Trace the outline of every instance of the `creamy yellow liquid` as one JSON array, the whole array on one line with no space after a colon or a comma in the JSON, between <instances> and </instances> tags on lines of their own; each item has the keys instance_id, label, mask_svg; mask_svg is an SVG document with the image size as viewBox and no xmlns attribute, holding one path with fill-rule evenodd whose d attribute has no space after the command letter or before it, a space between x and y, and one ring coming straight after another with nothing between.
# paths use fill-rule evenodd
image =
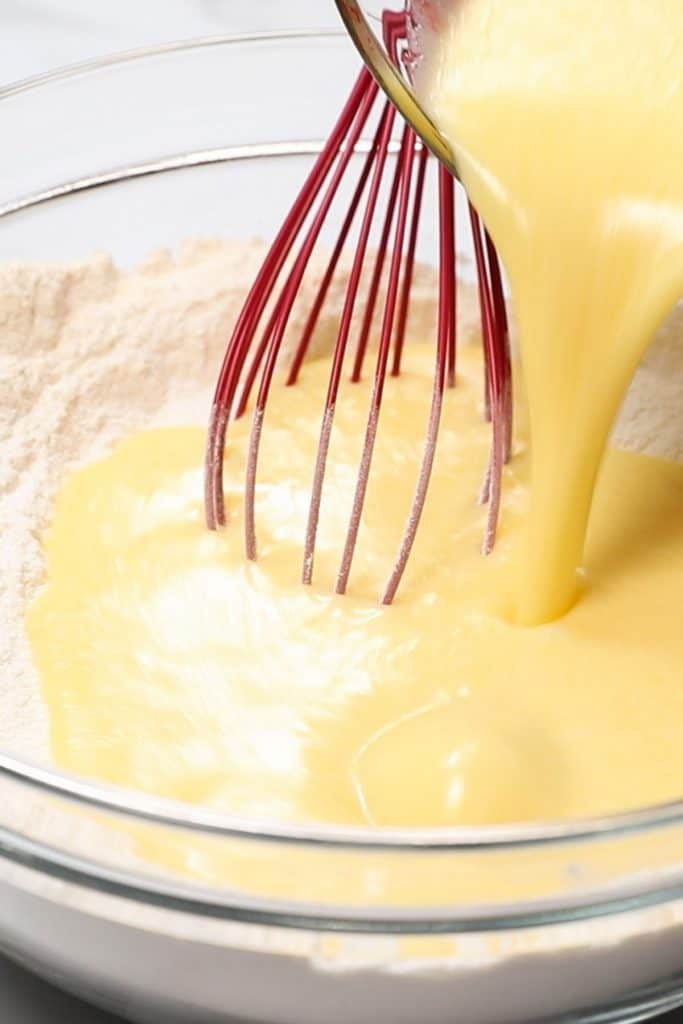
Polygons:
<instances>
[{"instance_id":1,"label":"creamy yellow liquid","mask_svg":"<svg viewBox=\"0 0 683 1024\"><path fill-rule=\"evenodd\" d=\"M518 621L531 624L556 618L574 601L595 479L609 431L628 383L659 322L683 292L683 4L679 0L463 0L457 4L425 71L421 89L435 120L452 145L462 179L491 233L509 274L520 333L521 355L531 421L533 498L521 560L523 568L510 613Z\"/></svg>"},{"instance_id":2,"label":"creamy yellow liquid","mask_svg":"<svg viewBox=\"0 0 683 1024\"><path fill-rule=\"evenodd\" d=\"M488 456L490 433L482 418L480 357L463 352L458 389L447 395L434 480L413 556L395 606L379 607L376 599L398 545L422 452L433 360L430 349L412 347L404 376L389 383L351 591L344 597L330 597L357 468L367 387L349 385L339 404L313 589L298 583L320 397L330 368L326 361L308 366L297 388L276 388L269 408L257 502L260 560L249 565L242 554L243 469L248 422L235 423L228 459L230 524L220 535L205 531L202 504L202 430L193 428L158 430L134 436L103 461L74 473L58 497L54 521L45 539L48 585L29 613L29 632L50 712L54 755L66 768L140 789L273 819L391 825L502 822L614 811L671 798L681 793L682 641L678 596L683 572L683 467L613 450L608 457L591 528L584 599L560 622L531 630L510 625L499 616L499 598L514 580L513 552L528 510L526 455L520 450L507 471L500 543L490 560L479 555L485 513L475 501Z\"/></svg>"},{"instance_id":3,"label":"creamy yellow liquid","mask_svg":"<svg viewBox=\"0 0 683 1024\"><path fill-rule=\"evenodd\" d=\"M312 590L297 583L327 364L310 365L296 389L276 389L267 416L257 502L260 561L246 564L242 546L242 505L246 423L235 425L227 458L230 526L216 536L203 527L201 474L202 432L191 428L143 433L66 481L46 543L48 586L29 612L29 632L50 712L55 756L67 768L141 789L271 819L398 825L499 823L616 811L679 797L683 778L680 596L683 577L683 467L610 451L600 476L584 559L584 537L604 441L626 384L655 327L680 290L683 189L683 7L678 0L570 0L499 3L476 0L459 6L432 82L431 106L452 140L464 178L506 262L518 317L532 440L530 468L521 428L515 458L507 470L499 544L490 560L479 557L485 512L474 502L488 458L490 435L480 416L481 364L472 353L463 357L459 387L447 396L435 472L424 519L399 599L390 609L375 602L399 543L419 464L426 427L433 354L409 347L405 375L389 382L352 583L343 599L329 596L347 522L368 398L366 388L349 386L338 406ZM583 565L583 598L575 604L578 565ZM548 621L569 610L559 621L531 629L512 624Z\"/></svg>"}]
</instances>

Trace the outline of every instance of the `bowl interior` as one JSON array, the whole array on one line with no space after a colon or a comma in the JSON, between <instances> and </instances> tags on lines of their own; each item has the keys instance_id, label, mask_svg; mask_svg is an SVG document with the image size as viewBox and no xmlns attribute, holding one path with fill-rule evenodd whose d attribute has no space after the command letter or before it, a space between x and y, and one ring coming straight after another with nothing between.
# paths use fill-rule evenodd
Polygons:
<instances>
[{"instance_id":1,"label":"bowl interior","mask_svg":"<svg viewBox=\"0 0 683 1024\"><path fill-rule=\"evenodd\" d=\"M360 65L354 49L343 35L335 33L237 41L212 40L121 58L0 91L0 130L6 143L0 174L0 262L82 260L98 250L109 251L119 265L130 266L158 247L176 248L181 239L199 235L234 237L272 236L347 95ZM558 844L566 831L528 836L502 830L487 834L360 836L340 830L273 830L264 838L249 823L215 820L195 809L161 806L140 797L26 769L0 751L0 765L8 795L0 823L14 856L27 864L46 837L39 823L24 836L7 838L14 827L11 810L32 789L48 817L55 802L65 823L63 855L73 871L74 855L83 852L82 831L71 825L87 814L117 832L145 821L145 828L161 830L155 842L169 842L168 832L198 832L198 844L246 844L242 856L278 857L278 843L291 852L292 869L310 903L329 907L321 926L343 916L327 883L340 870L357 879L357 902L345 915L355 928L367 911L367 843L380 848L376 869L385 871L400 912L393 928L424 931L452 928L457 920L494 922L507 912L518 922L521 907L486 906L491 894L483 880L508 870L520 874L519 899L539 905L524 921L545 920L548 901L561 904L569 916L586 914L600 879L591 865L601 862L601 840L592 849L584 838L606 831L604 824L566 829L568 848L556 857L557 873L538 872L545 855L538 843L545 837ZM478 884L470 889L466 907L455 911L430 884L446 858L453 876L468 871L474 851L479 857L490 842L490 876L477 867ZM609 882L630 881L641 866L652 861L649 841L627 839L609 874ZM429 184L418 257L434 263L437 249L434 181ZM270 890L249 897L269 902L282 897L281 871ZM564 875L568 862L586 866L579 885ZM387 905L381 906L367 928L387 927ZM228 917L234 912L234 890L216 907ZM637 890L656 902L660 889L650 881ZM606 893L597 914L620 904L616 894ZM434 893L427 917L419 904L422 890ZM43 848L41 866L54 865L59 858ZM676 808L656 818L666 824L679 820ZM128 866L113 850L109 871ZM92 860L79 866L79 879L93 872ZM330 231L339 225L344 203L342 195ZM466 225L467 211L461 195L458 223ZM149 894L154 888L146 878L135 891ZM27 146L27 125L34 127L35 145ZM637 831L647 823L636 817L627 827ZM468 231L459 231L466 257ZM387 849L401 851L389 862Z\"/></svg>"}]
</instances>

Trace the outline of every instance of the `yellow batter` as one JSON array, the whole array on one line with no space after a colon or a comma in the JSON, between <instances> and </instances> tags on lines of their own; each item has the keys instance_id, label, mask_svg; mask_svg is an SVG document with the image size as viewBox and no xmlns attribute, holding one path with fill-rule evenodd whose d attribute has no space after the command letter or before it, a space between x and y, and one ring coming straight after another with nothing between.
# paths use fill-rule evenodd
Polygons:
<instances>
[{"instance_id":1,"label":"yellow batter","mask_svg":"<svg viewBox=\"0 0 683 1024\"><path fill-rule=\"evenodd\" d=\"M257 503L260 561L244 562L241 526L246 423L232 430L226 471L231 522L222 534L208 534L203 525L201 469L203 433L196 429L159 430L133 437L102 462L77 472L64 486L46 542L48 586L29 612L29 633L50 710L55 757L69 769L149 791L273 819L404 825L505 822L617 811L680 796L683 778L680 596L683 578L683 467L618 452L608 453L597 491L584 561L584 534L604 442L624 388L655 327L676 297L683 279L683 7L678 0L527 0L510 4L472 0L459 6L431 82L431 107L453 141L464 179L492 232L510 274L519 324L532 440L531 474L522 442L506 475L499 545L490 560L479 556L485 513L474 501L487 462L490 434L481 417L481 365L471 352L462 359L459 389L447 396L434 479L418 539L399 598L391 609L375 603L400 540L422 451L430 393L432 350L409 348L405 375L389 382L351 589L343 599L329 596L347 522L368 398L366 388L349 386L339 403L317 551L315 589L302 588L298 580L311 473L328 364L311 364L297 388L276 390L266 418ZM577 565L582 564L584 593L575 605ZM549 621L570 609L563 619L531 629L513 624Z\"/></svg>"},{"instance_id":2,"label":"yellow batter","mask_svg":"<svg viewBox=\"0 0 683 1024\"><path fill-rule=\"evenodd\" d=\"M510 614L520 622L533 624L558 617L574 601L594 483L608 433L630 379L657 326L683 291L683 4L678 0L464 0L458 3L429 63L421 89L435 120L452 145L464 184L492 234L509 276L520 333L521 354L531 419L533 499L522 556L523 574Z\"/></svg>"},{"instance_id":3,"label":"yellow batter","mask_svg":"<svg viewBox=\"0 0 683 1024\"><path fill-rule=\"evenodd\" d=\"M515 580L509 556L523 524L528 502L525 455L520 451L507 473L500 545L488 561L479 554L485 512L474 500L488 456L490 433L481 416L480 356L464 353L458 389L447 396L434 482L405 582L394 607L379 607L376 598L400 539L422 450L434 356L427 347L409 350L406 374L389 385L352 587L347 597L330 597L357 466L367 388L348 385L340 403L321 527L315 590L297 583L320 399L329 368L327 361L307 367L299 387L275 390L267 419L258 502L260 561L244 562L241 522L246 421L235 424L228 459L230 526L218 535L205 531L202 506L202 430L184 427L140 434L123 443L110 458L76 472L63 487L46 543L48 586L29 612L29 633L51 714L53 747L59 763L78 772L162 794L274 819L390 824L432 824L498 822L619 810L674 797L680 793L683 641L678 597L683 573L683 467L615 451L608 457L592 528L585 597L561 622L531 630L514 627L498 617L500 597Z\"/></svg>"}]
</instances>

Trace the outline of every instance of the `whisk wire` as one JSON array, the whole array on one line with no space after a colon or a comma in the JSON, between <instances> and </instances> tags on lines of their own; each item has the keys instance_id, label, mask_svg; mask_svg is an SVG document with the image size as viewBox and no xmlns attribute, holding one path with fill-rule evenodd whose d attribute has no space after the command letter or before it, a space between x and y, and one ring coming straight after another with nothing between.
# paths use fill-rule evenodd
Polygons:
<instances>
[{"instance_id":1,"label":"whisk wire","mask_svg":"<svg viewBox=\"0 0 683 1024\"><path fill-rule=\"evenodd\" d=\"M291 313L312 254L357 143L375 99L377 89L367 89L356 115L347 144L343 150L325 193L286 281L281 295L264 335L266 356L255 407L249 444L246 477L245 523L245 545L247 558L255 560L257 547L255 521L255 491L257 467L265 408L279 354ZM258 354L255 363L257 369L261 359Z\"/></svg>"},{"instance_id":2,"label":"whisk wire","mask_svg":"<svg viewBox=\"0 0 683 1024\"><path fill-rule=\"evenodd\" d=\"M381 195L387 194L350 373L351 383L361 379L381 289L385 288L378 345L360 462L335 589L340 594L347 590L365 504L388 372L393 376L400 375L413 285L429 154L410 126L403 126L396 163L387 188L385 178L398 112L387 100L379 109L375 130L302 331L293 350L286 377L288 386L296 383L357 216L364 205L335 339L314 465L303 547L302 582L311 584L327 463L344 367ZM224 466L227 433L231 420L244 414L258 380L247 451L244 524L246 556L257 558L256 495L259 457L269 395L292 312L314 251L375 106L380 90L369 72L363 68L328 139L269 250L249 292L226 349L212 405L205 460L205 515L209 529L225 525ZM483 550L487 555L494 546L500 509L503 467L510 457L512 433L512 381L509 334L502 277L496 251L475 210L469 209L477 272L485 371L485 408L492 427L491 451L481 501L488 504ZM439 292L434 376L423 456L399 550L381 598L388 605L395 599L415 541L433 470L446 387L456 385L457 319L455 184L448 170L439 166ZM405 49L406 13L386 12L382 20L386 49L397 67L410 56ZM260 322L270 306L265 327L257 339ZM282 289L273 303L274 290L282 277ZM288 262L301 235L301 244L288 267Z\"/></svg>"},{"instance_id":3,"label":"whisk wire","mask_svg":"<svg viewBox=\"0 0 683 1024\"><path fill-rule=\"evenodd\" d=\"M482 329L486 374L487 415L492 424L493 439L489 464L480 499L482 504L488 504L488 513L482 550L485 555L490 554L495 544L502 492L503 467L509 456L510 419L512 411L509 397L511 393L509 348L507 336L507 320L501 321L500 306L496 304L495 295L496 288L502 288L497 256L474 208L470 206L472 230L479 281L479 294L482 313Z\"/></svg>"},{"instance_id":4,"label":"whisk wire","mask_svg":"<svg viewBox=\"0 0 683 1024\"><path fill-rule=\"evenodd\" d=\"M382 603L386 605L393 603L404 573L415 541L426 499L434 463L446 382L452 377L453 387L455 382L454 377L457 323L455 317L456 278L455 273L455 210L453 178L445 168L439 167L440 206L442 213L442 230L440 234L439 275L439 301L436 358L432 397L423 457L414 496L397 557L381 598Z\"/></svg>"},{"instance_id":5,"label":"whisk wire","mask_svg":"<svg viewBox=\"0 0 683 1024\"><path fill-rule=\"evenodd\" d=\"M388 104L382 115L382 128L372 182L349 279L332 361L332 365L315 463L305 538L302 571L302 582L309 585L312 581L315 548L326 465L337 400L355 305L381 187L388 154L388 147L396 115L395 108Z\"/></svg>"},{"instance_id":6,"label":"whisk wire","mask_svg":"<svg viewBox=\"0 0 683 1024\"><path fill-rule=\"evenodd\" d=\"M414 272L417 243L423 202L428 156L428 152L424 146L419 146L418 164L408 245L406 254L404 271L398 310L391 375L395 377L400 375L401 363L405 338Z\"/></svg>"},{"instance_id":7,"label":"whisk wire","mask_svg":"<svg viewBox=\"0 0 683 1024\"><path fill-rule=\"evenodd\" d=\"M408 219L416 138L412 129L405 128L399 157L400 185L397 222L387 290L385 307L365 437L350 519L335 588L336 593L341 594L346 592L364 504L377 433L392 339L403 257L403 249Z\"/></svg>"},{"instance_id":8,"label":"whisk wire","mask_svg":"<svg viewBox=\"0 0 683 1024\"><path fill-rule=\"evenodd\" d=\"M297 198L278 233L250 290L235 327L222 364L215 392L208 435L210 444L207 448L205 472L205 508L207 525L211 530L225 524L223 469L226 433L233 407L235 393L249 346L277 279L305 220L334 161L348 132L349 124L368 89L378 89L367 69L362 70L326 145L316 160Z\"/></svg>"}]
</instances>

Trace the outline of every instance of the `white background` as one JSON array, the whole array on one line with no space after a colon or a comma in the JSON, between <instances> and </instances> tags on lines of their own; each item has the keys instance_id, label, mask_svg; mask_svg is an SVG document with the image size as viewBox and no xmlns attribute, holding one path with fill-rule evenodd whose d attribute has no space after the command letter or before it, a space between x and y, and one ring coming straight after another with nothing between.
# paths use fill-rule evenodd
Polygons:
<instances>
[{"instance_id":1,"label":"white background","mask_svg":"<svg viewBox=\"0 0 683 1024\"><path fill-rule=\"evenodd\" d=\"M4 83L38 73L49 68L110 52L194 36L286 27L335 27L340 23L332 0L0 0L0 80Z\"/></svg>"}]
</instances>

